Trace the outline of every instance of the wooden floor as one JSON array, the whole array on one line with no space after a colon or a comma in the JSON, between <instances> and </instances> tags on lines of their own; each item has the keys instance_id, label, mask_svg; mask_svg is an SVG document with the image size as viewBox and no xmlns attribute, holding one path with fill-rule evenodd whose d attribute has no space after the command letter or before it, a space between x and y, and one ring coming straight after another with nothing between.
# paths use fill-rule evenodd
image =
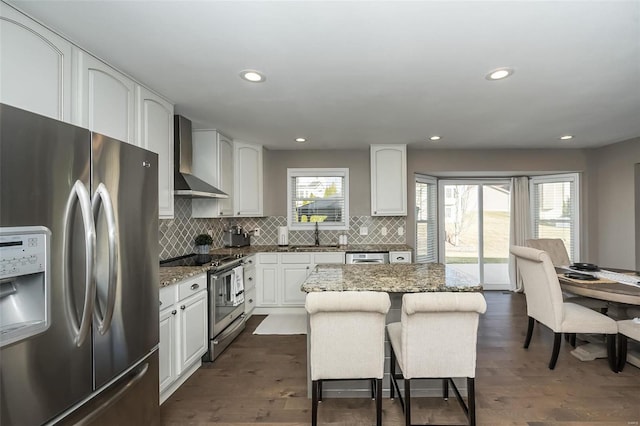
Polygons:
<instances>
[{"instance_id":1,"label":"wooden floor","mask_svg":"<svg viewBox=\"0 0 640 426\"><path fill-rule=\"evenodd\" d=\"M527 320L524 295L487 291L488 310L480 321L476 383L478 425L560 425L567 426L590 425L638 425L640 420L640 369L628 364L621 374L610 372L605 359L582 363L569 353L572 348L564 341L556 368L553 372L547 368L552 346L552 332L541 326L536 326L529 350L522 349ZM264 317L255 316L248 321L247 328L227 350L212 364L205 364L161 406L162 424L167 425L304 425L310 423L310 401L306 396L306 336L259 336L251 333ZM335 399L326 399L319 407L319 423L337 425L375 425L375 403L368 399ZM413 422L461 423L465 420L454 397L446 402L439 398L421 398L412 403ZM403 415L398 402L384 398L383 403L383 425L404 425Z\"/></svg>"}]
</instances>

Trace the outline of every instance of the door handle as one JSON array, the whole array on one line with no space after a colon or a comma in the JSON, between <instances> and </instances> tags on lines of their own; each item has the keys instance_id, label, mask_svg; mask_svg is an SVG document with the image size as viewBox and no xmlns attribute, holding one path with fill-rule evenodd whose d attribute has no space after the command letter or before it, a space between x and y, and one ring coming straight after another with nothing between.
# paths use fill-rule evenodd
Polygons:
<instances>
[{"instance_id":1,"label":"door handle","mask_svg":"<svg viewBox=\"0 0 640 426\"><path fill-rule=\"evenodd\" d=\"M118 233L112 201L106 186L100 182L95 192L92 207L94 221L97 221L100 208L100 204L104 205L104 211L107 224L107 233L109 252L108 285L106 305L106 310L102 314L99 300L96 300L95 309L98 331L102 336L109 330L112 320L115 304L115 299L117 283L117 266L119 259L118 247L117 243ZM99 297L96 290L96 297Z\"/></svg>"},{"instance_id":2,"label":"door handle","mask_svg":"<svg viewBox=\"0 0 640 426\"><path fill-rule=\"evenodd\" d=\"M91 319L96 295L95 276L96 253L95 255L96 238L95 224L93 218L91 202L88 191L80 180L76 180L72 188L67 201L64 216L64 232L62 254L63 263L62 267L63 283L65 291L65 307L68 319L75 334L74 343L79 347L83 344L90 331ZM70 258L69 247L72 234L72 215L76 203L80 204L80 209L84 228L85 256L85 293L81 319L78 320L75 308L75 303L72 291L69 273L70 267Z\"/></svg>"}]
</instances>

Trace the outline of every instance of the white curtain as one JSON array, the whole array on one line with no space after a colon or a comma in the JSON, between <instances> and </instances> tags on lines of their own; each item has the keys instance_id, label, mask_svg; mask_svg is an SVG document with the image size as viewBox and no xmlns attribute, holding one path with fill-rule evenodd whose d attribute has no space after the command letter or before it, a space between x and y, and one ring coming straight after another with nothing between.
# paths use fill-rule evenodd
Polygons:
<instances>
[{"instance_id":1,"label":"white curtain","mask_svg":"<svg viewBox=\"0 0 640 426\"><path fill-rule=\"evenodd\" d=\"M529 179L526 177L515 177L511 179L511 210L510 233L510 245L515 245L524 246L527 239L530 239L530 208ZM517 269L516 260L514 256L510 254L509 263L509 269L512 291L523 292L523 287L522 279Z\"/></svg>"}]
</instances>

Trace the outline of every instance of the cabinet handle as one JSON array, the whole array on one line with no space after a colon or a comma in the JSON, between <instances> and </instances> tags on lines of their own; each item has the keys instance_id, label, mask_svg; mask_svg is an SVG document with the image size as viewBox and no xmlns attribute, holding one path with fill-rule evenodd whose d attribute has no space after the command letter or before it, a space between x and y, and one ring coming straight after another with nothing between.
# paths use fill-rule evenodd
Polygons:
<instances>
[{"instance_id":1,"label":"cabinet handle","mask_svg":"<svg viewBox=\"0 0 640 426\"><path fill-rule=\"evenodd\" d=\"M181 310L185 310L186 308L185 304L184 306L183 304L180 308Z\"/></svg>"},{"instance_id":2,"label":"cabinet handle","mask_svg":"<svg viewBox=\"0 0 640 426\"><path fill-rule=\"evenodd\" d=\"M405 258L401 256L399 256L398 255L397 260L405 260Z\"/></svg>"},{"instance_id":3,"label":"cabinet handle","mask_svg":"<svg viewBox=\"0 0 640 426\"><path fill-rule=\"evenodd\" d=\"M237 215L240 215L240 212L237 212Z\"/></svg>"},{"instance_id":4,"label":"cabinet handle","mask_svg":"<svg viewBox=\"0 0 640 426\"><path fill-rule=\"evenodd\" d=\"M252 281L253 279L254 278L250 277L249 276L248 281Z\"/></svg>"},{"instance_id":5,"label":"cabinet handle","mask_svg":"<svg viewBox=\"0 0 640 426\"><path fill-rule=\"evenodd\" d=\"M377 214L377 211L374 211L374 214Z\"/></svg>"},{"instance_id":6,"label":"cabinet handle","mask_svg":"<svg viewBox=\"0 0 640 426\"><path fill-rule=\"evenodd\" d=\"M251 264L254 262L252 260L248 260L248 262L247 263Z\"/></svg>"},{"instance_id":7,"label":"cabinet handle","mask_svg":"<svg viewBox=\"0 0 640 426\"><path fill-rule=\"evenodd\" d=\"M249 299L249 303L253 303L253 299Z\"/></svg>"},{"instance_id":8,"label":"cabinet handle","mask_svg":"<svg viewBox=\"0 0 640 426\"><path fill-rule=\"evenodd\" d=\"M176 315L177 314L177 310L173 310L171 313L172 315Z\"/></svg>"},{"instance_id":9,"label":"cabinet handle","mask_svg":"<svg viewBox=\"0 0 640 426\"><path fill-rule=\"evenodd\" d=\"M221 212L220 210L219 215L221 215L222 217L223 213L222 210Z\"/></svg>"},{"instance_id":10,"label":"cabinet handle","mask_svg":"<svg viewBox=\"0 0 640 426\"><path fill-rule=\"evenodd\" d=\"M199 284L195 283L196 284L192 284L191 287L192 290L195 290L199 288Z\"/></svg>"},{"instance_id":11,"label":"cabinet handle","mask_svg":"<svg viewBox=\"0 0 640 426\"><path fill-rule=\"evenodd\" d=\"M159 306L163 305L162 304L162 301L159 301Z\"/></svg>"}]
</instances>

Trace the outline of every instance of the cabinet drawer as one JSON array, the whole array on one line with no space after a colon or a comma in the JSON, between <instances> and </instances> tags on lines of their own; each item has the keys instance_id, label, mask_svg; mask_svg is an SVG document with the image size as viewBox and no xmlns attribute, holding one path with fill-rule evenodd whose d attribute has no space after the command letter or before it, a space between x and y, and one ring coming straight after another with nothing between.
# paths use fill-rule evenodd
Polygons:
<instances>
[{"instance_id":1,"label":"cabinet drawer","mask_svg":"<svg viewBox=\"0 0 640 426\"><path fill-rule=\"evenodd\" d=\"M256 302L256 298L257 294L256 289L255 287L250 290L247 291L245 295L245 313L248 314L255 308Z\"/></svg>"},{"instance_id":2,"label":"cabinet drawer","mask_svg":"<svg viewBox=\"0 0 640 426\"><path fill-rule=\"evenodd\" d=\"M160 311L176 303L178 299L178 287L175 285L169 285L171 286L162 287L159 292L160 308L159 306Z\"/></svg>"},{"instance_id":3,"label":"cabinet drawer","mask_svg":"<svg viewBox=\"0 0 640 426\"><path fill-rule=\"evenodd\" d=\"M278 255L275 253L263 253L258 255L258 263L261 264L277 264L278 262Z\"/></svg>"},{"instance_id":4,"label":"cabinet drawer","mask_svg":"<svg viewBox=\"0 0 640 426\"><path fill-rule=\"evenodd\" d=\"M281 253L281 264L312 264L311 258L311 254L301 253Z\"/></svg>"},{"instance_id":5,"label":"cabinet drawer","mask_svg":"<svg viewBox=\"0 0 640 426\"><path fill-rule=\"evenodd\" d=\"M179 289L179 301L194 294L202 291L206 290L206 274L202 274L197 276L183 281L178 283Z\"/></svg>"},{"instance_id":6,"label":"cabinet drawer","mask_svg":"<svg viewBox=\"0 0 640 426\"><path fill-rule=\"evenodd\" d=\"M411 252L395 252L391 251L390 253L389 251L389 262L392 263L411 263L412 259Z\"/></svg>"},{"instance_id":7,"label":"cabinet drawer","mask_svg":"<svg viewBox=\"0 0 640 426\"><path fill-rule=\"evenodd\" d=\"M245 291L249 291L251 289L255 288L256 280L256 268L254 267L246 267L246 265L243 272L244 274L244 283Z\"/></svg>"}]
</instances>

